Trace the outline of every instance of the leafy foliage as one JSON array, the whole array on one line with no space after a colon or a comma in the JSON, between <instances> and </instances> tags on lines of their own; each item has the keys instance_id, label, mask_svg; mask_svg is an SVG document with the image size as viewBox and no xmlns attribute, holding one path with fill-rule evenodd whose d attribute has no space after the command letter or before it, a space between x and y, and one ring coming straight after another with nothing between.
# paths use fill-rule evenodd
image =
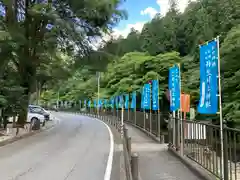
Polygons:
<instances>
[{"instance_id":1,"label":"leafy foliage","mask_svg":"<svg viewBox=\"0 0 240 180\"><path fill-rule=\"evenodd\" d=\"M0 50L1 60L0 64L1 88L0 105L5 114L19 114L18 123L23 125L26 118L26 111L28 102L38 97L40 91L52 98L53 94L51 88L56 88L64 80L71 78L72 74L77 68L81 66L80 61L84 64L90 66L94 63L85 61L93 49L91 45L93 38L102 36L102 32L109 32L120 19L124 17L125 13L118 8L122 0L109 0L111 1L100 0L78 1L79 0L48 1L48 3L37 3L40 1L30 0L2 0L0 3L5 10L5 16L0 18Z\"/></svg>"},{"instance_id":2,"label":"leafy foliage","mask_svg":"<svg viewBox=\"0 0 240 180\"><path fill-rule=\"evenodd\" d=\"M240 12L240 4L238 0L201 0L190 2L188 6L183 13L179 12L176 5L176 1L172 0L170 6L169 12L163 17L158 14L149 22L145 24L141 32L132 29L129 35L125 38L120 37L117 39L112 39L99 49L107 54L109 64L102 74L101 81L101 97L107 98L120 93L125 93L140 89L144 83L151 79L159 79L160 83L160 92L161 98L165 96L165 91L168 87L168 71L169 67L176 63L181 63L182 91L191 95L191 107L197 107L199 96L199 52L198 45L214 38L220 36L221 65L222 69L221 76L222 76L224 116L227 120L239 121L240 116L239 87L240 63L238 61L240 57L239 51L240 47ZM95 98L97 90L95 74L89 73L85 80L78 78L74 81L71 80L65 81L65 88L62 89L65 94L72 94L71 99L86 98ZM81 67L77 71L80 77L84 76ZM76 84L75 89L71 84ZM74 96L73 92L77 92Z\"/></svg>"}]
</instances>

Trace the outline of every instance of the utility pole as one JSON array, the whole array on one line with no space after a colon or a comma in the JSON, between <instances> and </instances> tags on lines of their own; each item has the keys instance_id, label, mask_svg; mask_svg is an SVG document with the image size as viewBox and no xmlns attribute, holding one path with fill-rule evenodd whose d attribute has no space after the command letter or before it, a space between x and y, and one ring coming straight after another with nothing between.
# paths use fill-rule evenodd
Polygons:
<instances>
[{"instance_id":1,"label":"utility pole","mask_svg":"<svg viewBox=\"0 0 240 180\"><path fill-rule=\"evenodd\" d=\"M99 117L99 100L100 96L99 98L100 94L100 72L98 72L96 73L97 79L97 84L98 88L97 101L98 101L97 104L97 113Z\"/></svg>"},{"instance_id":2,"label":"utility pole","mask_svg":"<svg viewBox=\"0 0 240 180\"><path fill-rule=\"evenodd\" d=\"M57 104L56 108L59 109L59 92L58 90L57 97Z\"/></svg>"}]
</instances>

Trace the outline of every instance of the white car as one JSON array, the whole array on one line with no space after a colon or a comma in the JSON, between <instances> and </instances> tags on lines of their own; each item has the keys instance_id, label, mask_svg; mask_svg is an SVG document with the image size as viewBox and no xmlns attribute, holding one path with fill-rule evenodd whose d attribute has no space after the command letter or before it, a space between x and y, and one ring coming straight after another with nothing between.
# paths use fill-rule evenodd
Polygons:
<instances>
[{"instance_id":1,"label":"white car","mask_svg":"<svg viewBox=\"0 0 240 180\"><path fill-rule=\"evenodd\" d=\"M44 115L43 115L36 113L32 113L31 110L28 109L27 120L26 122L29 123L35 124L33 123L39 120L42 125L44 126L46 121ZM11 122L9 123L13 122L13 117L9 117L8 120L8 122ZM16 117L15 121L16 123L18 119Z\"/></svg>"},{"instance_id":2,"label":"white car","mask_svg":"<svg viewBox=\"0 0 240 180\"><path fill-rule=\"evenodd\" d=\"M51 113L40 106L36 105L29 105L28 107L30 112L31 111L33 113L37 113L43 115L44 116L46 121L52 120L52 118Z\"/></svg>"}]
</instances>

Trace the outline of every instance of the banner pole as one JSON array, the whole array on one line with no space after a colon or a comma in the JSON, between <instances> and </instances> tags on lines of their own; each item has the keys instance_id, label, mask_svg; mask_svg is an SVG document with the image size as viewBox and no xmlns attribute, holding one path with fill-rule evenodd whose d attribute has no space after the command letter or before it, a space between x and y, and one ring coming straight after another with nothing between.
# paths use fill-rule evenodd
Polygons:
<instances>
[{"instance_id":1,"label":"banner pole","mask_svg":"<svg viewBox=\"0 0 240 180\"><path fill-rule=\"evenodd\" d=\"M150 126L149 127L150 131L149 131L151 135L152 131L152 106L151 102L153 101L151 101L152 97L151 98L152 89L151 91L152 86L150 82Z\"/></svg>"},{"instance_id":2,"label":"banner pole","mask_svg":"<svg viewBox=\"0 0 240 180\"><path fill-rule=\"evenodd\" d=\"M158 109L157 114L158 112L157 116L158 122L158 137L161 138L161 125L160 114L160 110L159 95L159 79L157 79L157 85L158 89L157 96L157 100L158 104L156 105L158 105Z\"/></svg>"},{"instance_id":3,"label":"banner pole","mask_svg":"<svg viewBox=\"0 0 240 180\"><path fill-rule=\"evenodd\" d=\"M124 133L123 131L125 130L123 130L124 126L124 107L122 104L121 115L121 138L125 137L124 136L123 132Z\"/></svg>"},{"instance_id":4,"label":"banner pole","mask_svg":"<svg viewBox=\"0 0 240 180\"><path fill-rule=\"evenodd\" d=\"M97 102L98 100L97 105L97 114L99 118L99 105L100 91L100 72L98 72L98 76L97 79L98 77L97 82L97 86L98 90L97 95Z\"/></svg>"},{"instance_id":5,"label":"banner pole","mask_svg":"<svg viewBox=\"0 0 240 180\"><path fill-rule=\"evenodd\" d=\"M135 97L135 103L134 112L135 110L134 115L134 121L136 126L137 124L136 111L136 104L137 92L134 93L136 93L134 99Z\"/></svg>"},{"instance_id":6,"label":"banner pole","mask_svg":"<svg viewBox=\"0 0 240 180\"><path fill-rule=\"evenodd\" d=\"M79 109L81 113L81 102L82 103L80 99L79 103L79 107L80 109Z\"/></svg>"},{"instance_id":7,"label":"banner pole","mask_svg":"<svg viewBox=\"0 0 240 180\"><path fill-rule=\"evenodd\" d=\"M220 51L219 36L217 36L217 41L218 57L218 84L219 90L218 94L219 98L219 108L220 124L220 133L221 149L221 161L222 175L222 179L224 180L224 173L225 175L224 168L224 153L223 136L223 125L222 108L222 103L221 82L220 64Z\"/></svg>"},{"instance_id":8,"label":"banner pole","mask_svg":"<svg viewBox=\"0 0 240 180\"><path fill-rule=\"evenodd\" d=\"M176 113L177 112L173 111L173 119L172 124L173 122L172 126L173 124L173 145L176 149L176 127L175 126L176 122L175 124L176 117Z\"/></svg>"},{"instance_id":9,"label":"banner pole","mask_svg":"<svg viewBox=\"0 0 240 180\"><path fill-rule=\"evenodd\" d=\"M128 123L130 120L130 110L129 106L130 98L130 94L128 92L128 100L127 104L128 116ZM132 121L132 120L131 119L131 121Z\"/></svg>"},{"instance_id":10,"label":"banner pole","mask_svg":"<svg viewBox=\"0 0 240 180\"><path fill-rule=\"evenodd\" d=\"M179 122L180 128L180 133L179 131L180 137L180 154L183 155L184 148L183 146L184 140L183 125L182 113L183 109L181 100L183 99L181 97L182 93L182 89L181 85L182 87L181 76L181 71L180 64L178 64L179 68L179 78L180 94L180 109L179 113L181 114L179 114L180 118L179 116L180 124Z\"/></svg>"}]
</instances>

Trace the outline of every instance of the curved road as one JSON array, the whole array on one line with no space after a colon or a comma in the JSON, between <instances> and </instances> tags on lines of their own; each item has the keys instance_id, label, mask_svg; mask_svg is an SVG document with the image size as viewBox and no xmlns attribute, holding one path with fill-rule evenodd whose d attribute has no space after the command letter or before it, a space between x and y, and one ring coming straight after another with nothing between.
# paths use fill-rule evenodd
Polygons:
<instances>
[{"instance_id":1,"label":"curved road","mask_svg":"<svg viewBox=\"0 0 240 180\"><path fill-rule=\"evenodd\" d=\"M119 167L112 167L112 156L117 153L113 151L112 132L101 122L91 118L78 115L63 113L53 113L61 122L52 129L43 132L0 148L0 179L3 180L80 180L78 179L87 180L110 180L110 176L112 169ZM118 179L112 172L113 179Z\"/></svg>"}]
</instances>

